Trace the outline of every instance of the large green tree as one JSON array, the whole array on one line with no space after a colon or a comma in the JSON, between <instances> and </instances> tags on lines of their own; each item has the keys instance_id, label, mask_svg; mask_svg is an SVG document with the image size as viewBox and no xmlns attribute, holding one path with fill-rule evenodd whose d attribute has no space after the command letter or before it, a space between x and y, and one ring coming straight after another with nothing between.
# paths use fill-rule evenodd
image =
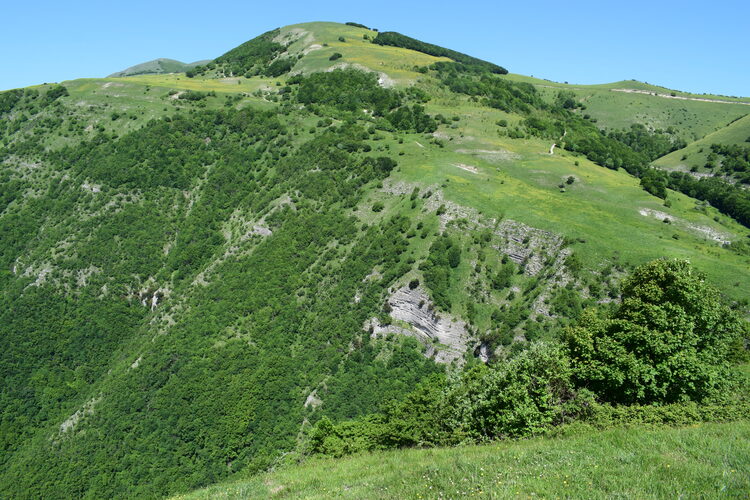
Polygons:
<instances>
[{"instance_id":1,"label":"large green tree","mask_svg":"<svg viewBox=\"0 0 750 500\"><path fill-rule=\"evenodd\" d=\"M574 368L574 377L577 383L594 391L605 401L628 404L692 400L699 401L716 392L727 378L728 358L731 349L746 327L742 319L722 303L719 292L706 282L703 274L693 269L687 261L662 259L650 262L638 268L623 284L621 305L608 317L602 318L589 311L577 326L566 331L565 338Z\"/></svg>"}]
</instances>

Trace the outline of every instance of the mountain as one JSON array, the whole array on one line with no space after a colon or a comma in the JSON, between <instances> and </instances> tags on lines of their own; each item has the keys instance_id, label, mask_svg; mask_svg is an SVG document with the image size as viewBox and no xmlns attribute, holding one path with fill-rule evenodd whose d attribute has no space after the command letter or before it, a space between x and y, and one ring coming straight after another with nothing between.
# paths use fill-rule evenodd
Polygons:
<instances>
[{"instance_id":1,"label":"mountain","mask_svg":"<svg viewBox=\"0 0 750 500\"><path fill-rule=\"evenodd\" d=\"M375 449L529 436L600 410L604 426L640 422L734 421L746 414L746 385L733 385L738 363L746 362L748 299L750 295L750 200L743 184L717 176L702 180L652 167L660 159L746 115L747 98L710 102L634 82L575 87L508 73L503 66L392 32L377 32L357 24L307 23L274 29L184 72L73 80L0 93L0 372L1 376L0 497L158 497L187 492L240 474L251 475L311 450L334 456ZM600 359L585 346L613 346L628 363ZM503 407L483 417L476 398Z\"/></svg>"},{"instance_id":2,"label":"mountain","mask_svg":"<svg viewBox=\"0 0 750 500\"><path fill-rule=\"evenodd\" d=\"M138 64L121 71L111 74L108 78L132 76L150 74L182 73L199 65L209 63L208 59L191 63L184 63L176 60L165 58L160 58L154 60Z\"/></svg>"}]
</instances>

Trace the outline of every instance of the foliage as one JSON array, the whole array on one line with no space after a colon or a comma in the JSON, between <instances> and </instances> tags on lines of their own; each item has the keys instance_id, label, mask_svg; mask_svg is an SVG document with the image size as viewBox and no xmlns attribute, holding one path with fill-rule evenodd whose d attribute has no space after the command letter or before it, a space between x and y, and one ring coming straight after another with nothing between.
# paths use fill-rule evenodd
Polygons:
<instances>
[{"instance_id":1,"label":"foliage","mask_svg":"<svg viewBox=\"0 0 750 500\"><path fill-rule=\"evenodd\" d=\"M274 29L244 43L215 59L215 63L225 65L229 75L242 75L250 72L257 74L270 71L276 73L282 69L282 64L275 66L268 64L286 50L285 46L272 40L280 33L280 29ZM194 71L198 74L202 73L202 68L195 68Z\"/></svg>"},{"instance_id":2,"label":"foliage","mask_svg":"<svg viewBox=\"0 0 750 500\"><path fill-rule=\"evenodd\" d=\"M507 74L507 70L501 66L469 56L465 54L414 39L396 32L380 32L372 42L377 44L404 48L428 54L437 57L446 57L465 65L498 74Z\"/></svg>"},{"instance_id":3,"label":"foliage","mask_svg":"<svg viewBox=\"0 0 750 500\"><path fill-rule=\"evenodd\" d=\"M299 85L296 95L297 101L312 107L328 106L337 110L354 113L369 110L377 117L384 117L397 130L425 133L435 132L437 124L433 118L426 114L423 106L419 104L409 106L404 103L407 97L423 101L428 97L422 92L409 92L405 96L400 92L380 87L376 74L350 69L337 69L330 72L312 74L306 77L297 76L290 79L289 83Z\"/></svg>"},{"instance_id":4,"label":"foliage","mask_svg":"<svg viewBox=\"0 0 750 500\"><path fill-rule=\"evenodd\" d=\"M428 257L420 267L424 274L425 279L425 283L430 290L433 300L438 307L449 312L451 308L451 303L449 292L451 281L452 269L454 269L459 265L461 258L461 249L458 243L454 239L447 235L443 235L431 245Z\"/></svg>"},{"instance_id":5,"label":"foliage","mask_svg":"<svg viewBox=\"0 0 750 500\"><path fill-rule=\"evenodd\" d=\"M536 343L505 364L489 367L479 365L463 373L455 379L433 378L422 384L404 399L387 407L383 413L335 425L328 420L321 420L311 432L308 445L310 453L338 456L366 450L387 449L408 446L443 445L505 437L518 437L536 434L551 425L558 424L579 414L588 403L588 393L576 394L570 381L571 370L566 357L558 345Z\"/></svg>"},{"instance_id":6,"label":"foliage","mask_svg":"<svg viewBox=\"0 0 750 500\"><path fill-rule=\"evenodd\" d=\"M746 184L750 184L750 147L739 145L734 145L712 144L710 147L713 154L717 155L721 160L721 167L719 171L734 177L741 182Z\"/></svg>"},{"instance_id":7,"label":"foliage","mask_svg":"<svg viewBox=\"0 0 750 500\"><path fill-rule=\"evenodd\" d=\"M399 106L401 102L397 93L380 87L377 82L377 75L361 71L337 69L331 72L315 73L306 77L298 76L289 80L291 84L299 83L297 98L301 103L308 105L327 105L340 110L352 112L370 108L376 116L382 116Z\"/></svg>"},{"instance_id":8,"label":"foliage","mask_svg":"<svg viewBox=\"0 0 750 500\"><path fill-rule=\"evenodd\" d=\"M573 361L575 379L578 384L593 390L604 400L616 403L638 403L675 402L687 400L700 401L716 393L727 379L729 349L743 331L743 322L721 302L717 291L705 283L703 275L692 269L687 262L676 260L657 260L640 267L622 285L622 303L609 318L599 318L589 311L577 326L566 331L565 339Z\"/></svg>"},{"instance_id":9,"label":"foliage","mask_svg":"<svg viewBox=\"0 0 750 500\"><path fill-rule=\"evenodd\" d=\"M632 124L629 130L621 131L612 131L608 133L609 136L628 146L635 151L639 153L645 154L650 162L671 152L685 147L686 143L675 136L675 130L671 128L666 131L659 130L649 131L643 124Z\"/></svg>"},{"instance_id":10,"label":"foliage","mask_svg":"<svg viewBox=\"0 0 750 500\"><path fill-rule=\"evenodd\" d=\"M379 411L386 399L398 399L427 375L441 371L415 342L375 341L361 331L364 321L379 311L386 289L410 269L404 255L409 219L399 215L363 228L350 212L362 199L365 185L383 180L397 165L391 158L365 154L367 134L362 126L332 127L307 140L288 140L298 129L275 112L228 108L218 111L202 110L153 121L116 139L103 135L43 156L52 171L38 197L22 198L29 181L9 176L0 193L6 209L0 216L2 269L19 268L19 275L2 272L0 338L3 406L0 497L53 496L58 492L94 497L160 496L205 485L238 470L256 471L267 467L281 452L293 448L302 422L326 416L338 420ZM70 245L36 284L38 272L22 277L19 259L46 259L50 248L68 237ZM93 408L63 433L59 425L88 404ZM325 402L316 410L304 406L305 398L325 380L317 395ZM140 302L160 293L162 297L154 311ZM365 280L374 268L384 269L379 280ZM238 225L237 216L252 219L250 227ZM99 185L95 194L80 187L87 183ZM115 478L107 471L122 470Z\"/></svg>"}]
</instances>

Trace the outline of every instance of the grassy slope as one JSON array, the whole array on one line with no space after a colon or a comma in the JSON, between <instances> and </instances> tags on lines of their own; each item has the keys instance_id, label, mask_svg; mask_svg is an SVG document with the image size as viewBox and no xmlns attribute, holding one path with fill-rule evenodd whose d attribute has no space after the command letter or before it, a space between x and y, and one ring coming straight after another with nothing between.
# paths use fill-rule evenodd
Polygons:
<instances>
[{"instance_id":1,"label":"grassy slope","mask_svg":"<svg viewBox=\"0 0 750 500\"><path fill-rule=\"evenodd\" d=\"M705 214L694 209L695 201L678 193L670 193L672 208L664 207L662 201L642 190L636 179L622 171L617 172L600 167L583 158L564 152L549 156L549 143L533 140L514 140L496 137L494 122L502 116L501 112L479 107L467 102L446 106L436 102L427 106L430 111L461 115L458 129L441 127L439 132L449 138L444 149L432 147L423 137L414 137L400 145L391 143L390 148L405 153L399 157L401 170L393 174L395 179L424 186L445 184L443 191L446 199L475 208L488 217L506 217L574 239L583 238L587 242L574 245L589 267L597 268L617 253L623 262L637 264L662 256L687 257L729 294L737 298L750 295L750 282L737 277L747 275L749 260L723 249L697 228L709 229L737 238L747 233L746 229L712 208ZM505 151L517 155L517 159L502 161L482 158L482 151ZM674 222L667 224L639 213L642 208L667 212ZM578 180L561 194L558 184L571 175ZM471 165L479 169L477 174L458 168L457 164Z\"/></svg>"},{"instance_id":2,"label":"grassy slope","mask_svg":"<svg viewBox=\"0 0 750 500\"><path fill-rule=\"evenodd\" d=\"M282 37L292 34L302 35L288 50L293 54L304 53L304 58L294 67L294 71L306 73L325 70L332 67L353 64L365 66L379 72L387 73L389 77L400 83L408 83L421 75L413 71L414 66L426 66L438 61L447 61L447 58L440 58L401 48L376 45L365 39L365 35L372 40L378 32L356 27L327 22L315 22L288 26L281 30ZM336 52L341 53L343 57L335 61L329 61L330 56Z\"/></svg>"},{"instance_id":3,"label":"grassy slope","mask_svg":"<svg viewBox=\"0 0 750 500\"><path fill-rule=\"evenodd\" d=\"M429 112L461 117L456 129L442 125L439 133L446 147L441 149L430 143L430 137L414 136L400 144L393 138L385 138L383 146L405 154L398 157L401 168L393 174L394 180L425 186L447 184L442 188L446 199L478 210L489 217L506 217L574 239L583 238L587 243L576 243L576 248L590 268L595 269L616 254L624 263L637 264L662 256L687 257L729 295L737 299L750 295L750 279L746 279L750 260L725 250L705 235L708 229L733 240L744 237L748 230L710 207L705 213L695 210L694 200L677 193L671 193L672 208L663 207L661 201L643 191L634 178L623 172L614 172L558 149L553 157L548 154L549 144L538 140L516 140L498 137L495 122L503 117L512 124L519 119L498 110L486 108L434 88L435 97L427 106ZM274 89L278 80L266 78L189 79L177 73L110 79L88 79L65 82L71 93L70 101L78 104L83 114L89 105L108 106L106 115L97 110L91 112L92 121L101 122L117 133L136 127L144 118L168 115L187 104L167 97L169 89L216 91L219 97L206 100L208 107L220 107L223 102L223 95L241 93L245 104L268 107L273 104L248 94L260 89ZM363 34L375 34L365 29L330 23L307 23L281 29L283 33L298 29L308 32L289 49L300 51L311 45L330 44L307 54L295 67L295 71L319 70L336 63L354 62L386 73L400 84L420 82L429 87L433 85L425 76L408 70L415 65L424 65L437 58L398 48L377 46L363 39ZM703 106L707 117L712 106L743 109L747 106L670 100L646 95L613 93L607 90L599 99L607 99L607 109L624 117L629 112L618 109L621 98L650 100L655 105L687 103ZM667 212L674 222L670 225L640 214L640 208ZM144 114L138 120L108 120L109 110ZM511 152L516 158L509 160L485 159L480 151ZM578 180L562 194L557 185L572 174ZM336 51L345 55L341 60L329 62L327 53ZM478 175L458 168L457 163L478 167ZM372 199L388 197L381 193L372 193Z\"/></svg>"},{"instance_id":4,"label":"grassy slope","mask_svg":"<svg viewBox=\"0 0 750 500\"><path fill-rule=\"evenodd\" d=\"M456 498L466 496L482 498L499 498L523 496L589 498L744 497L750 489L750 422L738 422L726 424L708 424L679 429L617 429L600 432L581 432L557 438L542 438L480 446L420 450L416 449L370 454L334 460L314 460L242 481L221 484L177 498L191 499L252 498Z\"/></svg>"},{"instance_id":5,"label":"grassy slope","mask_svg":"<svg viewBox=\"0 0 750 500\"><path fill-rule=\"evenodd\" d=\"M668 169L688 170L692 167L698 167L699 172L706 171L705 167L711 144L720 144L731 145L738 144L746 146L750 146L747 141L750 137L750 109L748 114L728 126L708 135L701 139L690 144L686 147L659 158L654 164L660 167Z\"/></svg>"},{"instance_id":6,"label":"grassy slope","mask_svg":"<svg viewBox=\"0 0 750 500\"><path fill-rule=\"evenodd\" d=\"M176 60L164 58L160 58L133 66L121 71L113 73L110 77L120 77L147 74L180 73L200 64L201 61L190 63L185 63Z\"/></svg>"},{"instance_id":7,"label":"grassy slope","mask_svg":"<svg viewBox=\"0 0 750 500\"><path fill-rule=\"evenodd\" d=\"M560 150L553 157L547 154L550 144L536 140L515 140L498 137L495 122L503 117L513 124L519 118L497 110L481 107L460 97L433 89L436 98L427 105L428 112L460 117L457 129L442 126L438 134L445 138L445 149L431 145L428 138L415 136L399 144L394 140L383 141L392 150L403 152L398 158L401 169L393 174L394 180L425 186L441 185L450 180L443 189L446 199L478 210L489 217L506 217L573 238L584 238L586 243L577 245L576 251L582 254L590 267L596 268L616 252L625 263L637 264L663 256L689 258L729 295L738 298L750 296L750 279L737 279L747 275L750 259L722 250L715 241L707 239L705 230L715 231L732 239L744 237L746 229L712 208L703 213L695 210L694 200L678 193L670 193L672 208L665 208L660 200L643 191L635 179L622 171L614 172ZM329 43L328 47L309 52L294 70L319 70L333 64L328 61L328 52L340 51L345 57L335 62L354 62L388 74L401 84L433 85L425 76L408 69L438 59L404 49L377 46L362 39L362 35L375 33L364 29L332 23L307 23L283 28L282 32L302 29L312 34L311 38L303 38L291 47L292 52L314 44ZM710 123L750 110L749 106L673 100L645 95L609 92L609 88L621 88L618 82L596 91L619 121L628 120L628 108L619 110L624 98L648 101L649 105L664 110L676 104L687 107ZM481 150L512 152L519 158L509 161L486 160L476 155ZM667 224L638 213L643 208L667 212L675 223ZM556 186L571 174L579 180L564 193ZM479 175L457 168L455 164L467 164L479 168ZM338 42L339 35L347 41Z\"/></svg>"},{"instance_id":8,"label":"grassy slope","mask_svg":"<svg viewBox=\"0 0 750 500\"><path fill-rule=\"evenodd\" d=\"M726 126L735 119L750 113L750 107L746 104L735 104L674 99L646 94L620 92L612 89L630 89L667 94L674 93L678 96L702 99L713 99L727 101L750 102L749 98L734 99L721 96L691 94L679 92L634 81L627 81L598 85L569 85L546 81L520 75L509 75L505 77L515 81L523 81L534 84L540 92L551 97L560 90L571 90L587 107L585 112L596 118L600 126L610 129L620 129L629 127L632 123L641 123L656 129L665 129L670 126L679 130L682 138L688 142L697 140Z\"/></svg>"}]
</instances>

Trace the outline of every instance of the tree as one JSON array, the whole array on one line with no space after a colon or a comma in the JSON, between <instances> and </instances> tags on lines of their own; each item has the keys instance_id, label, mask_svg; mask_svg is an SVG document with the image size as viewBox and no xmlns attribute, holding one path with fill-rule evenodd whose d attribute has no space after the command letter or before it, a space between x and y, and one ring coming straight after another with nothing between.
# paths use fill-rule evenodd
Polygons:
<instances>
[{"instance_id":1,"label":"tree","mask_svg":"<svg viewBox=\"0 0 750 500\"><path fill-rule=\"evenodd\" d=\"M615 403L639 403L672 402L688 400L700 401L717 392L727 378L728 358L731 349L746 327L742 319L721 302L718 291L706 283L703 274L693 269L687 261L661 259L640 266L624 283L622 289L622 303L612 315L606 318L597 317L595 313L587 312L577 326L566 331L564 336L574 367L574 378L578 384L597 392L602 399Z\"/></svg>"}]
</instances>

